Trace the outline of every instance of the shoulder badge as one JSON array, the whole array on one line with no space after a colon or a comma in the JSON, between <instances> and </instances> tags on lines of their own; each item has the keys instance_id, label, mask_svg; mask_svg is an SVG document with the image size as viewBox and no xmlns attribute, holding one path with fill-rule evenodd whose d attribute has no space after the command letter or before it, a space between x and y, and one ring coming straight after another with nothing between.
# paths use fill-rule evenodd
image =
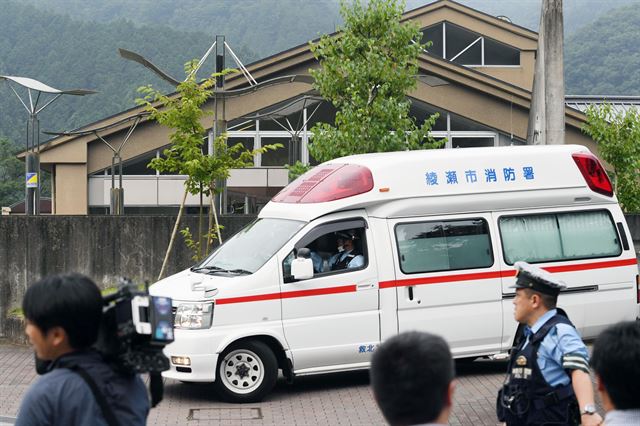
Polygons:
<instances>
[{"instance_id":1,"label":"shoulder badge","mask_svg":"<svg viewBox=\"0 0 640 426\"><path fill-rule=\"evenodd\" d=\"M527 364L527 360L525 356L521 355L516 359L516 365L520 366L524 366Z\"/></svg>"}]
</instances>

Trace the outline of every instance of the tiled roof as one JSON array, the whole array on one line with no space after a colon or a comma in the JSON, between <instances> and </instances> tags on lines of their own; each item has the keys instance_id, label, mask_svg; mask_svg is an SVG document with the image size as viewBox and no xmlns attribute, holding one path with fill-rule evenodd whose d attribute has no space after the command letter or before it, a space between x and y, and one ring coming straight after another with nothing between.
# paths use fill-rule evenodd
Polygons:
<instances>
[{"instance_id":1,"label":"tiled roof","mask_svg":"<svg viewBox=\"0 0 640 426\"><path fill-rule=\"evenodd\" d=\"M640 96L604 96L582 95L567 95L565 98L565 102L568 107L578 110L584 113L590 105L601 105L606 102L612 105L612 108L615 113L624 112L633 107L640 111Z\"/></svg>"}]
</instances>

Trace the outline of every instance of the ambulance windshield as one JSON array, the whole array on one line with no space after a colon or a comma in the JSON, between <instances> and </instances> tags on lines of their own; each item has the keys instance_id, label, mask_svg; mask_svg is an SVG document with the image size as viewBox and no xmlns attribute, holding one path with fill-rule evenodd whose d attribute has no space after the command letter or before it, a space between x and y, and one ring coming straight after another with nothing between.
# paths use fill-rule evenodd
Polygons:
<instances>
[{"instance_id":1,"label":"ambulance windshield","mask_svg":"<svg viewBox=\"0 0 640 426\"><path fill-rule=\"evenodd\" d=\"M251 274L255 272L261 267L299 230L304 226L304 222L292 220L265 218L254 221L236 234L221 246L205 260L191 269L192 271L206 273L216 273L240 275Z\"/></svg>"}]
</instances>

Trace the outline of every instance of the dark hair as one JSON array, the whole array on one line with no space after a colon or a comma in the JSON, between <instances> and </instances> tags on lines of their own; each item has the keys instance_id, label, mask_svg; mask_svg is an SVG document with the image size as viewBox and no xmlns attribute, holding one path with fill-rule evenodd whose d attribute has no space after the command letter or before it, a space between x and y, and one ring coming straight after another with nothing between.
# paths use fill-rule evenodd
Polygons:
<instances>
[{"instance_id":1,"label":"dark hair","mask_svg":"<svg viewBox=\"0 0 640 426\"><path fill-rule=\"evenodd\" d=\"M524 289L530 299L533 294L534 294L539 296L543 305L544 305L547 310L551 310L557 308L557 303L558 295L552 295L546 294L535 290L527 288Z\"/></svg>"},{"instance_id":2,"label":"dark hair","mask_svg":"<svg viewBox=\"0 0 640 426\"><path fill-rule=\"evenodd\" d=\"M385 418L392 426L409 425L432 422L439 416L445 406L449 386L455 375L455 368L449 347L442 337L422 332L406 332L391 338L382 344L373 355L370 374L374 396Z\"/></svg>"},{"instance_id":3,"label":"dark hair","mask_svg":"<svg viewBox=\"0 0 640 426\"><path fill-rule=\"evenodd\" d=\"M29 286L23 299L22 306L25 318L38 327L44 334L53 327L59 326L64 329L68 337L70 346L75 349L89 348L96 341L101 320L103 303L101 294L95 283L86 276L74 273L65 275L53 275L45 277Z\"/></svg>"},{"instance_id":4,"label":"dark hair","mask_svg":"<svg viewBox=\"0 0 640 426\"><path fill-rule=\"evenodd\" d=\"M640 322L631 321L618 323L608 328L600 334L595 342L591 359L591 365L599 377L616 409L623 410L640 408Z\"/></svg>"}]
</instances>

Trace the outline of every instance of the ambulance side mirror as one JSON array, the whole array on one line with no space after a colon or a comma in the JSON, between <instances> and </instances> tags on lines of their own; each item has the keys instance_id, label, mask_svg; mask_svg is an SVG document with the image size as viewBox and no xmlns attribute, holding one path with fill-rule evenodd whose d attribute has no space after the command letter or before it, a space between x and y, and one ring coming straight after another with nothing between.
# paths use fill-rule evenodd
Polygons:
<instances>
[{"instance_id":1,"label":"ambulance side mirror","mask_svg":"<svg viewBox=\"0 0 640 426\"><path fill-rule=\"evenodd\" d=\"M309 248L301 248L297 250L297 254L296 258L292 261L291 266L291 274L295 280L303 280L312 278L314 274L313 265Z\"/></svg>"}]
</instances>

